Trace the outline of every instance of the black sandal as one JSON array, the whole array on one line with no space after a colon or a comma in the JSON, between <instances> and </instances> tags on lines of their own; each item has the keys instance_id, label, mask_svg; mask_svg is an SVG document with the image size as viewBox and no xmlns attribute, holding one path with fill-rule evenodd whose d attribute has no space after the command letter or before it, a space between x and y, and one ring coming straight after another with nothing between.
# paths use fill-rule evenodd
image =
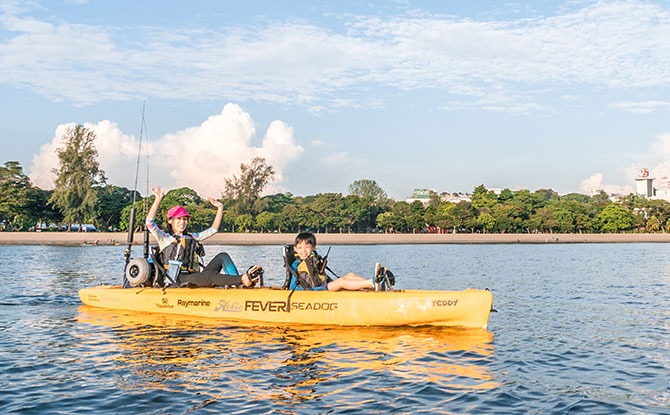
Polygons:
<instances>
[{"instance_id":1,"label":"black sandal","mask_svg":"<svg viewBox=\"0 0 670 415\"><path fill-rule=\"evenodd\" d=\"M390 291L395 284L395 277L393 273L389 270L385 268L384 269L384 274L383 272L384 277L383 277L386 282L386 286L388 291Z\"/></svg>"}]
</instances>

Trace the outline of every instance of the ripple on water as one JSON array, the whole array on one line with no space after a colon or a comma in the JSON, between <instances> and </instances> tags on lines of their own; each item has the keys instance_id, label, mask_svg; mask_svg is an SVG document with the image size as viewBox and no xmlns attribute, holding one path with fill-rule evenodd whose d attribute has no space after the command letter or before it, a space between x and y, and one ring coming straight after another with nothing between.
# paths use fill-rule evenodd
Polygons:
<instances>
[{"instance_id":1,"label":"ripple on water","mask_svg":"<svg viewBox=\"0 0 670 415\"><path fill-rule=\"evenodd\" d=\"M490 331L460 331L424 328L415 329L228 326L216 322L168 316L110 312L80 306L76 291L84 286L121 281L123 247L0 247L0 259L6 266L0 298L0 413L239 413L310 414L333 413L438 413L553 414L669 413L670 307L668 297L670 266L662 259L670 256L670 244L496 245L334 246L329 263L336 271L351 270L367 275L375 258L397 272L399 288L439 289L491 288L497 313L491 315ZM281 247L207 247L210 254L227 249L240 265L262 261L270 284L282 284Z\"/></svg>"}]
</instances>

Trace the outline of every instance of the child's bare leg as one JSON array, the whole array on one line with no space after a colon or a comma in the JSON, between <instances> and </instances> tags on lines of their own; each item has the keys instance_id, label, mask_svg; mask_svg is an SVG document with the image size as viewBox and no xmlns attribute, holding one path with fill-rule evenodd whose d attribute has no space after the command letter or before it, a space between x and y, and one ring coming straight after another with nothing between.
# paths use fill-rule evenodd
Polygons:
<instances>
[{"instance_id":1,"label":"child's bare leg","mask_svg":"<svg viewBox=\"0 0 670 415\"><path fill-rule=\"evenodd\" d=\"M339 278L332 282L328 283L328 290L330 291L351 290L374 289L374 288L370 279L365 279L354 274L351 273Z\"/></svg>"},{"instance_id":2,"label":"child's bare leg","mask_svg":"<svg viewBox=\"0 0 670 415\"><path fill-rule=\"evenodd\" d=\"M343 278L347 280L362 280L369 281L369 279L367 278L362 277L352 272L350 272L339 278Z\"/></svg>"}]
</instances>

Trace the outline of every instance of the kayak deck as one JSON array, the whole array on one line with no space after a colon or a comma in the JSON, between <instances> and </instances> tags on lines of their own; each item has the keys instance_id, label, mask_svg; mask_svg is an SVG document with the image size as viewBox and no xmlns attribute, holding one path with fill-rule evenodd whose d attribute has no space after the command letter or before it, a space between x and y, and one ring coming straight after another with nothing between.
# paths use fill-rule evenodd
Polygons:
<instances>
[{"instance_id":1,"label":"kayak deck","mask_svg":"<svg viewBox=\"0 0 670 415\"><path fill-rule=\"evenodd\" d=\"M421 326L425 325L476 328L486 328L492 306L492 294L489 290L469 289L461 291L406 290L380 292L368 291L292 291L275 288L232 289L210 287L206 288L126 288L118 286L105 285L81 289L78 294L85 305L102 308L215 318L234 321L288 324L304 324L350 326Z\"/></svg>"}]
</instances>

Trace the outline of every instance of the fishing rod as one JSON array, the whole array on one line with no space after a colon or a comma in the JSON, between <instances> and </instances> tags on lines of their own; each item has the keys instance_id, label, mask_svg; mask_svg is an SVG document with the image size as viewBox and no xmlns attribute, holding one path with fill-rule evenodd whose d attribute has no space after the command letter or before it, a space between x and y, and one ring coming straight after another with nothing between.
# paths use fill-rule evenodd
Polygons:
<instances>
[{"instance_id":1,"label":"fishing rod","mask_svg":"<svg viewBox=\"0 0 670 415\"><path fill-rule=\"evenodd\" d=\"M128 245L124 251L124 259L125 261L123 277L123 287L126 288L130 286L126 276L126 272L130 261L132 245L134 241L135 219L135 205L136 201L140 162L143 138L146 133L145 111L146 101L142 107L142 112L140 133L138 147L138 153L136 165L136 171L133 192L133 196L131 208L129 214L129 222L127 240ZM145 226L144 233L144 250L143 254L145 259L149 257L149 232Z\"/></svg>"}]
</instances>

